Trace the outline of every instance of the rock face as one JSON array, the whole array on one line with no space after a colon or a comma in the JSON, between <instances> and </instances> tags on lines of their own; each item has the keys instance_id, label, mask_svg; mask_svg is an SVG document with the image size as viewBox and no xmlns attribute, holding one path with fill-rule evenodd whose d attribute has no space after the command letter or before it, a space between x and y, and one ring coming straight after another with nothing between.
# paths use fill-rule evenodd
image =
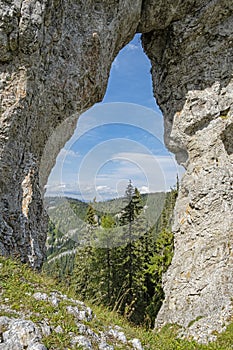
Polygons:
<instances>
[{"instance_id":1,"label":"rock face","mask_svg":"<svg viewBox=\"0 0 233 350\"><path fill-rule=\"evenodd\" d=\"M141 0L99 2L93 1L29 0L1 1L0 14L0 55L1 71L0 79L1 95L0 172L1 201L0 214L0 250L2 254L20 256L23 261L29 261L35 268L40 267L44 257L45 249L46 215L42 204L43 188L59 151L71 136L76 125L78 114L103 98L111 64L119 50L134 36L140 18ZM58 136L57 130L55 143L51 142L54 131L63 120L68 120ZM47 164L41 165L43 153L47 160ZM50 143L44 153L45 144L49 138ZM39 181L39 168L42 176Z\"/></svg>"},{"instance_id":2,"label":"rock face","mask_svg":"<svg viewBox=\"0 0 233 350\"><path fill-rule=\"evenodd\" d=\"M184 2L168 0L107 0L103 1L85 0L77 1L65 0L3 0L0 6L0 87L1 91L0 138L0 250L1 254L19 256L23 262L29 261L33 267L39 268L43 262L46 236L46 214L43 208L43 187L60 149L72 134L79 114L103 98L111 65L117 53L138 32L142 32L144 49L151 61L155 96L164 114L166 143L187 170L183 179L175 213L175 255L171 266L164 280L166 299L157 319L157 326L170 322L186 326L196 320L187 332L198 337L198 329L221 330L224 321L228 321L232 314L233 277L231 272L233 267L232 169L233 81L232 77L233 59L233 5L231 0L189 0ZM52 136L56 128L56 137Z\"/></svg>"},{"instance_id":3,"label":"rock face","mask_svg":"<svg viewBox=\"0 0 233 350\"><path fill-rule=\"evenodd\" d=\"M169 148L176 153L177 159L184 164L187 170L183 178L180 192L175 210L175 223L173 228L175 235L175 252L172 263L164 279L164 285L166 298L155 323L159 327L166 323L177 323L187 327L192 324L185 333L203 342L213 339L212 330L221 331L225 320L230 320L232 316L233 276L232 272L233 264L233 144L233 82L232 78L233 66L233 3L215 1L199 9L194 16L190 15L171 23L165 30L156 30L143 36L144 47L153 65L154 90L159 104L165 114L166 130L165 139Z\"/></svg>"},{"instance_id":4,"label":"rock face","mask_svg":"<svg viewBox=\"0 0 233 350\"><path fill-rule=\"evenodd\" d=\"M34 323L29 320L9 318L5 316L0 316L0 332L2 340L0 344L0 349L5 350L21 350L25 349L32 350L45 350L47 349L44 345L40 343L42 337L41 333Z\"/></svg>"}]
</instances>

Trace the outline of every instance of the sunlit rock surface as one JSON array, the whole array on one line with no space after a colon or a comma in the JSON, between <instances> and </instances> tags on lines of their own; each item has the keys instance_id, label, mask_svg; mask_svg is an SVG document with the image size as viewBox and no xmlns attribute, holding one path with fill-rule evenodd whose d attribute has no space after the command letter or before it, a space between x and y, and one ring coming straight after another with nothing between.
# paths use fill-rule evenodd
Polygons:
<instances>
[{"instance_id":1,"label":"sunlit rock surface","mask_svg":"<svg viewBox=\"0 0 233 350\"><path fill-rule=\"evenodd\" d=\"M213 330L221 331L225 327L224 320L230 320L232 313L233 279L232 269L233 265L233 148L233 82L232 78L233 66L233 3L226 1L220 1L204 5L192 15L190 13L183 18L173 22L164 30L155 30L143 36L144 47L151 61L155 95L160 106L164 113L166 126L165 139L167 145L176 155L178 161L184 164L187 170L183 178L181 188L175 210L175 223L173 228L175 235L175 254L171 265L164 279L164 285L166 298L157 318L156 327L168 323L177 323L188 327L186 335L192 335L201 342L214 339Z\"/></svg>"}]
</instances>

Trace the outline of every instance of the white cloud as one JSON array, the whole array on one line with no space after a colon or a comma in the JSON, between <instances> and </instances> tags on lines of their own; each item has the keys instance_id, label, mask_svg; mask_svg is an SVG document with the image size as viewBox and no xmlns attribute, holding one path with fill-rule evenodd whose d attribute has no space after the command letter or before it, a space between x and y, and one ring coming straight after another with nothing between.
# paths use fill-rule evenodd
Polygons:
<instances>
[{"instance_id":1,"label":"white cloud","mask_svg":"<svg viewBox=\"0 0 233 350\"><path fill-rule=\"evenodd\" d=\"M74 151L70 149L63 148L59 153L58 158L62 158L63 160L67 157L69 157L76 158L80 156L80 154L79 153Z\"/></svg>"},{"instance_id":2,"label":"white cloud","mask_svg":"<svg viewBox=\"0 0 233 350\"><path fill-rule=\"evenodd\" d=\"M181 177L185 170L182 167L178 166L173 156L169 155L161 156L163 155L156 156L151 154L128 152L123 152L121 153L115 154L113 158L121 160L118 168L114 176L115 179L120 179L121 177L134 180L137 187L143 186L149 188L150 192L158 191L162 191L169 190L171 186L175 184L177 174ZM107 179L107 173L106 175L106 181ZM146 185L144 184L146 179Z\"/></svg>"},{"instance_id":3,"label":"white cloud","mask_svg":"<svg viewBox=\"0 0 233 350\"><path fill-rule=\"evenodd\" d=\"M114 138L101 142L97 139L96 143L87 153L85 148L80 149L80 153L75 151L77 146L76 142L87 133L91 131L88 136L95 140L99 136L95 129L104 125L119 123L117 124L128 125L140 128L149 133L154 152L164 152L164 146L162 140L162 119L160 115L154 111L144 107L132 104L124 103L112 103L108 104L97 105L85 113L80 120L79 126L72 137L61 151L57 160L56 166L50 176L47 192L61 192L73 193L76 197L81 193L85 198L85 200L91 200L96 196L104 198L123 194L129 179L135 181L135 186L142 190L147 192L147 187L151 192L167 190L175 184L176 174L183 174L184 170L178 166L173 156L168 153L165 155L153 155L149 147L144 145L145 139L137 141L131 140L124 136L124 138ZM154 136L157 140L153 146L153 140ZM147 146L150 141L147 136ZM86 144L90 143L88 138Z\"/></svg>"},{"instance_id":4,"label":"white cloud","mask_svg":"<svg viewBox=\"0 0 233 350\"><path fill-rule=\"evenodd\" d=\"M141 49L141 47L137 45L131 43L127 45L125 49L128 51L132 51L136 50Z\"/></svg>"},{"instance_id":5,"label":"white cloud","mask_svg":"<svg viewBox=\"0 0 233 350\"><path fill-rule=\"evenodd\" d=\"M120 58L116 57L113 62L112 65L112 69L115 68L113 69L119 70L120 66L119 59Z\"/></svg>"},{"instance_id":6,"label":"white cloud","mask_svg":"<svg viewBox=\"0 0 233 350\"><path fill-rule=\"evenodd\" d=\"M51 192L56 191L58 191L62 189L66 188L66 184L62 183L49 183L51 184L47 184L45 187L46 190Z\"/></svg>"},{"instance_id":7,"label":"white cloud","mask_svg":"<svg viewBox=\"0 0 233 350\"><path fill-rule=\"evenodd\" d=\"M176 167L177 165L175 160L173 156L169 155L157 155L149 154L141 152L119 152L121 153L117 153L111 158L114 159L120 159L124 162L128 161L136 164L141 167L141 166L146 167L148 166L150 168L155 165L158 166L169 167L173 166Z\"/></svg>"},{"instance_id":8,"label":"white cloud","mask_svg":"<svg viewBox=\"0 0 233 350\"><path fill-rule=\"evenodd\" d=\"M104 186L101 185L96 187L96 191L102 192L107 190L111 190L108 186L102 185Z\"/></svg>"},{"instance_id":9,"label":"white cloud","mask_svg":"<svg viewBox=\"0 0 233 350\"><path fill-rule=\"evenodd\" d=\"M74 196L85 201L89 201L96 197L97 201L119 196L123 195L129 179L131 179L136 187L143 193L169 190L175 183L177 174L183 175L184 169L178 166L173 156L169 155L155 155L138 151L134 152L135 148L133 146L132 151L114 153L118 147L113 147L112 153L108 155L100 150L96 153L92 154L88 160L87 165L81 165L78 178L77 173L73 172L73 167L60 177L64 181L60 181L57 175L46 187L47 191L47 195L59 195ZM110 163L106 162L106 156L110 156ZM107 164L105 168L104 164Z\"/></svg>"},{"instance_id":10,"label":"white cloud","mask_svg":"<svg viewBox=\"0 0 233 350\"><path fill-rule=\"evenodd\" d=\"M144 194L145 193L149 193L150 191L149 192L149 187L147 186L143 186L139 188L140 193Z\"/></svg>"},{"instance_id":11,"label":"white cloud","mask_svg":"<svg viewBox=\"0 0 233 350\"><path fill-rule=\"evenodd\" d=\"M83 113L80 117L78 121L78 125L73 136L67 143L66 147L70 148L78 139L91 131L93 133L95 128L100 127L104 125L117 124L132 126L139 128L149 133L157 138L163 142L163 120L160 112L154 110L143 106L131 103L121 102L116 102L112 103L100 103L95 105L87 111Z\"/></svg>"}]
</instances>

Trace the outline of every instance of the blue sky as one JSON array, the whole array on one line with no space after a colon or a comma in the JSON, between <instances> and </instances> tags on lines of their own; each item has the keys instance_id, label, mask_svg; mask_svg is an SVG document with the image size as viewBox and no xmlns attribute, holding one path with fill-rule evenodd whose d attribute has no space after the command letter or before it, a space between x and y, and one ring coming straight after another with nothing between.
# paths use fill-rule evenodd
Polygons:
<instances>
[{"instance_id":1,"label":"blue sky","mask_svg":"<svg viewBox=\"0 0 233 350\"><path fill-rule=\"evenodd\" d=\"M121 51L116 58L112 65L112 69L108 84L108 88L103 102L128 102L137 104L151 108L158 112L160 111L153 96L152 87L152 82L150 73L151 65L149 60L143 51L140 39L140 34L137 34L131 42L124 48Z\"/></svg>"},{"instance_id":2,"label":"blue sky","mask_svg":"<svg viewBox=\"0 0 233 350\"><path fill-rule=\"evenodd\" d=\"M106 93L103 102L95 105L80 116L74 134L61 151L57 159L56 165L50 175L47 186L47 195L71 196L85 201L89 201L96 197L97 200L105 200L123 195L130 178L134 185L142 192L166 191L176 183L176 173L181 177L184 168L178 166L172 154L168 152L163 143L163 118L153 96L150 72L150 63L143 51L140 41L140 35L136 35L132 41L120 52L113 63Z\"/></svg>"}]
</instances>

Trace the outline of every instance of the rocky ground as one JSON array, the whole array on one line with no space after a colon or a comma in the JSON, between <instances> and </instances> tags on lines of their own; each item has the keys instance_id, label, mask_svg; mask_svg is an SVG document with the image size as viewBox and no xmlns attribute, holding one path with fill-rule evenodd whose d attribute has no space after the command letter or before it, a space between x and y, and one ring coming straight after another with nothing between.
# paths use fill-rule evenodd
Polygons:
<instances>
[{"instance_id":1,"label":"rocky ground","mask_svg":"<svg viewBox=\"0 0 233 350\"><path fill-rule=\"evenodd\" d=\"M77 350L84 349L92 350L166 350L232 350L233 340L233 322L220 334L215 333L209 334L211 339L216 341L207 345L199 343L204 339L197 339L199 344L193 340L193 326L199 319L194 320L185 331L174 325L166 326L159 332L151 331L141 327L136 327L129 323L115 312L111 312L104 307L91 304L87 305L76 297L73 289L69 288L44 274L33 271L20 263L0 256L0 350ZM190 340L180 339L184 336ZM199 334L203 333L201 326ZM215 322L222 322L216 318Z\"/></svg>"},{"instance_id":2,"label":"rocky ground","mask_svg":"<svg viewBox=\"0 0 233 350\"><path fill-rule=\"evenodd\" d=\"M125 334L123 328L118 325L111 324L102 320L98 319L91 308L80 301L66 295L63 291L55 290L60 288L55 281L50 279L45 275L33 272L25 266L9 260L6 260L0 257L0 350L44 350L48 349L52 350L91 349L109 350L120 349L128 349L143 350L140 340Z\"/></svg>"},{"instance_id":3,"label":"rocky ground","mask_svg":"<svg viewBox=\"0 0 233 350\"><path fill-rule=\"evenodd\" d=\"M94 331L91 321L96 318L91 308L86 306L83 302L69 298L57 290L49 294L38 292L30 296L40 303L46 304L52 308L59 309L59 305L63 302L64 308L64 301L66 305L65 309L66 317L72 316L75 324L77 328L68 332L69 341L70 345L63 350L76 349L85 349L90 350L94 349L107 350L113 350L117 347L121 346L126 349L144 350L139 339L127 339L121 327L117 326L109 327L102 331ZM43 343L42 338L50 336L53 333L60 334L64 333L63 327L58 321L57 326L52 326L46 318L38 324L31 321L29 316L39 316L38 314L31 312L27 314L15 311L6 306L8 304L2 304L0 310L9 313L15 314L15 317L0 316L0 350L46 350L47 348Z\"/></svg>"}]
</instances>

